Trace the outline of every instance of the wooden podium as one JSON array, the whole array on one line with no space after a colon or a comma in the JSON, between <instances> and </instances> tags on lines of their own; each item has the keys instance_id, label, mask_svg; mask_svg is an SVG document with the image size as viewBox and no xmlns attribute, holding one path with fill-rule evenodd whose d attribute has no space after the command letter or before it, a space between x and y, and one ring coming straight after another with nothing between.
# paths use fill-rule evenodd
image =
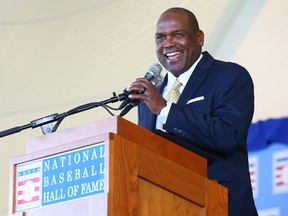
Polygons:
<instances>
[{"instance_id":1,"label":"wooden podium","mask_svg":"<svg viewBox=\"0 0 288 216\"><path fill-rule=\"evenodd\" d=\"M26 155L12 159L10 163L10 183L9 216L96 216L127 216L131 215L146 216L165 216L204 215L217 216L228 215L227 202L227 189L207 178L207 159L196 154L158 135L140 127L120 117L111 117L105 119L39 137L28 141L26 145Z\"/></svg>"}]
</instances>

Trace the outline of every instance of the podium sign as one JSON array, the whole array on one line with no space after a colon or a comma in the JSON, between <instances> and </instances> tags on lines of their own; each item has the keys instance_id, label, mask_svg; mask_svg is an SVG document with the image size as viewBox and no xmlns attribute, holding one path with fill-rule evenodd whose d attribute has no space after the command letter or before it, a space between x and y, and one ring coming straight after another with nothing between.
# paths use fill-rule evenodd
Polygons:
<instances>
[{"instance_id":1,"label":"podium sign","mask_svg":"<svg viewBox=\"0 0 288 216\"><path fill-rule=\"evenodd\" d=\"M109 153L109 135L84 139L55 147L18 157L11 160L11 172L15 174L10 176L14 193L10 199L15 213L21 213L33 210L37 211L49 206L60 206L64 204L75 203L85 198L96 197L100 197L105 200L109 191L109 182L108 178L109 166ZM103 207L102 211L107 212L107 208Z\"/></svg>"},{"instance_id":2,"label":"podium sign","mask_svg":"<svg viewBox=\"0 0 288 216\"><path fill-rule=\"evenodd\" d=\"M21 211L36 207L40 207L72 200L97 194L104 193L105 185L104 172L105 174L105 144L103 143L94 145L63 153L22 164L17 165L16 171L17 179L16 184L17 186L16 211Z\"/></svg>"}]
</instances>

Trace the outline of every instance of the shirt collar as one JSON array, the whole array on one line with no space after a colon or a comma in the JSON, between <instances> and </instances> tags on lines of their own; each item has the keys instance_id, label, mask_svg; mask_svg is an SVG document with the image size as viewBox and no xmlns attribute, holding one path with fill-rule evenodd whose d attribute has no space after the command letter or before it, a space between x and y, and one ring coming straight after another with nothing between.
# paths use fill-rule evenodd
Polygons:
<instances>
[{"instance_id":1,"label":"shirt collar","mask_svg":"<svg viewBox=\"0 0 288 216\"><path fill-rule=\"evenodd\" d=\"M178 78L180 82L181 82L183 86L186 86L187 83L194 70L199 62L203 56L203 54L201 53L197 60L194 63L187 71L181 74ZM172 73L168 71L168 81L167 86L172 86L174 82L177 78L178 77L175 77Z\"/></svg>"}]
</instances>

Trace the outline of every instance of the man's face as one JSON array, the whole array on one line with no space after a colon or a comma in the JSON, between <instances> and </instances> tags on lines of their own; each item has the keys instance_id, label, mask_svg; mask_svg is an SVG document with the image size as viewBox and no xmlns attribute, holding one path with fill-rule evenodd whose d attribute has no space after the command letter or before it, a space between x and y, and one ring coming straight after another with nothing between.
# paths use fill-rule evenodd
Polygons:
<instances>
[{"instance_id":1,"label":"man's face","mask_svg":"<svg viewBox=\"0 0 288 216\"><path fill-rule=\"evenodd\" d=\"M182 14L170 13L166 13L160 17L157 23L156 30L155 38L156 44L156 53L159 60L162 65L169 71L173 73L177 77L181 74L189 69L198 58L201 52L201 48L203 44L204 36L202 31L195 32L190 23L190 26L186 16Z\"/></svg>"}]
</instances>

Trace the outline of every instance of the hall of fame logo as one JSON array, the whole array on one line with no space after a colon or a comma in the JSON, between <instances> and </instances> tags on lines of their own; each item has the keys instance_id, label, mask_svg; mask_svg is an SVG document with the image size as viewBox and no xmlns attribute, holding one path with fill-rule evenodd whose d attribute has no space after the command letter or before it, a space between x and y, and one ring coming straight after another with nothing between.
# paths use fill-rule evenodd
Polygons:
<instances>
[{"instance_id":1,"label":"hall of fame logo","mask_svg":"<svg viewBox=\"0 0 288 216\"><path fill-rule=\"evenodd\" d=\"M17 169L16 190L16 201L17 211L21 211L23 209L28 209L38 207L41 205L40 195L41 193L40 188L41 190L41 175L42 165L41 161L34 161L30 163L20 164L19 164L16 169Z\"/></svg>"},{"instance_id":2,"label":"hall of fame logo","mask_svg":"<svg viewBox=\"0 0 288 216\"><path fill-rule=\"evenodd\" d=\"M282 151L277 151L273 153L273 193L276 194L287 193L288 191L288 151L286 151L280 150Z\"/></svg>"},{"instance_id":3,"label":"hall of fame logo","mask_svg":"<svg viewBox=\"0 0 288 216\"><path fill-rule=\"evenodd\" d=\"M259 166L258 157L256 156L251 156L253 157L249 157L249 169L251 184L253 195L253 196L255 199L258 195L258 186L259 182L258 178Z\"/></svg>"},{"instance_id":4,"label":"hall of fame logo","mask_svg":"<svg viewBox=\"0 0 288 216\"><path fill-rule=\"evenodd\" d=\"M98 194L108 193L108 185L105 184L107 177L105 170L105 142L102 142L69 151L60 153L31 161L19 164L16 167L16 212L60 203L82 198Z\"/></svg>"}]
</instances>

